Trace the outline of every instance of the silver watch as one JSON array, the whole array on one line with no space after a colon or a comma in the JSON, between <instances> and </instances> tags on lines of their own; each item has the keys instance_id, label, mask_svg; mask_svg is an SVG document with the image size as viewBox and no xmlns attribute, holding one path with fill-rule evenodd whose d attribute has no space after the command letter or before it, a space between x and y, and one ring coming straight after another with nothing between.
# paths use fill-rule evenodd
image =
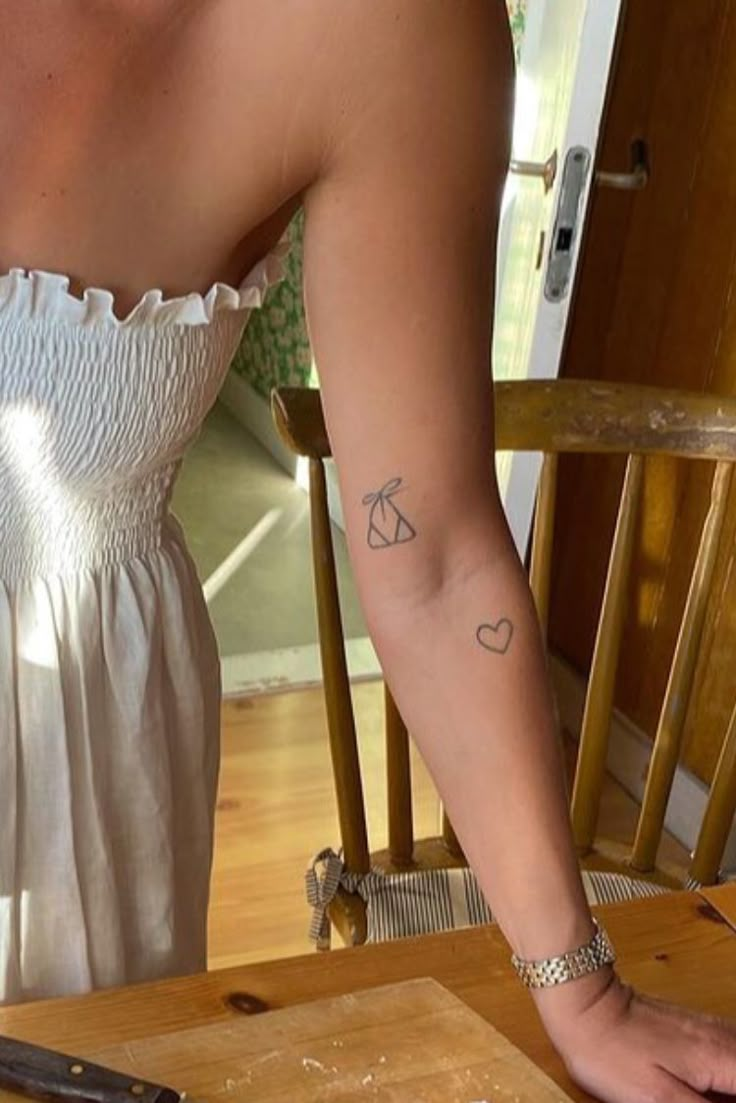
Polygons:
<instances>
[{"instance_id":1,"label":"silver watch","mask_svg":"<svg viewBox=\"0 0 736 1103\"><path fill-rule=\"evenodd\" d=\"M615 962L616 958L614 949L604 929L594 917L595 932L590 942L574 950L558 956L536 961L526 961L512 954L512 963L523 983L530 988L550 987L576 979Z\"/></svg>"}]
</instances>

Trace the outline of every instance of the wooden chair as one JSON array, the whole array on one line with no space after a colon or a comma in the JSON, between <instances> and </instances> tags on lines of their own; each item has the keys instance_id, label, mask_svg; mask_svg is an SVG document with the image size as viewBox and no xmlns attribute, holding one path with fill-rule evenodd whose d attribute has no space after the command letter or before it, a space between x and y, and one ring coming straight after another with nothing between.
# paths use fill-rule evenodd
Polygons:
<instances>
[{"instance_id":1,"label":"wooden chair","mask_svg":"<svg viewBox=\"0 0 736 1103\"><path fill-rule=\"evenodd\" d=\"M496 448L543 453L530 559L530 582L545 633L548 619L558 454L580 452L626 456L626 466L586 695L572 795L571 812L575 841L584 867L625 872L674 888L689 883L715 883L736 807L736 711L727 730L690 868L679 873L656 866L666 807L675 774L736 453L736 399L638 386L561 380L496 383L495 388ZM715 462L709 509L705 520L655 736L646 786L633 845L629 849L596 837L613 705L613 696L645 457L668 456ZM463 855L447 818L440 838L414 840L408 734L389 692L385 690L389 851L370 854L361 773L340 613L323 462L331 454L318 390L282 387L272 394L272 412L282 439L296 453L309 459L312 538L319 630L330 743L344 862L349 871L365 875L372 866L394 871L463 865ZM348 944L365 940L365 908L360 896L340 891L330 908L330 917Z\"/></svg>"}]
</instances>

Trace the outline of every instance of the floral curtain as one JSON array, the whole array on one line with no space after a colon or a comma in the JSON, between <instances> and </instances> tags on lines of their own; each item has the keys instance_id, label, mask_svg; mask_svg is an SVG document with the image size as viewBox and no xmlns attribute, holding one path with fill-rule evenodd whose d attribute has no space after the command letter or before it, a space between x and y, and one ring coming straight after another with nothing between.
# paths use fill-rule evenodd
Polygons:
<instances>
[{"instance_id":1,"label":"floral curtain","mask_svg":"<svg viewBox=\"0 0 736 1103\"><path fill-rule=\"evenodd\" d=\"M286 277L270 291L263 309L253 312L232 364L233 370L243 377L261 396L267 399L272 388L279 385L307 385L315 383L311 353L302 306L302 246L304 214L301 209L292 221L289 231L292 247L286 262ZM528 0L506 0L517 56L524 31Z\"/></svg>"}]
</instances>

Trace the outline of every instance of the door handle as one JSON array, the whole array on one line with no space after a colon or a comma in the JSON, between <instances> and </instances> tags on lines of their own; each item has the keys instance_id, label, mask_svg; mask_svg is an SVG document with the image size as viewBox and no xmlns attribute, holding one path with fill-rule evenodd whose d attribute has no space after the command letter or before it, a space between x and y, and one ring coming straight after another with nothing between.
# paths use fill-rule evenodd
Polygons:
<instances>
[{"instance_id":1,"label":"door handle","mask_svg":"<svg viewBox=\"0 0 736 1103\"><path fill-rule=\"evenodd\" d=\"M558 165L558 155L556 149L545 162L533 162L514 159L510 161L509 170L512 174L530 177L537 177L543 180L545 193L550 191L556 178Z\"/></svg>"},{"instance_id":2,"label":"door handle","mask_svg":"<svg viewBox=\"0 0 736 1103\"><path fill-rule=\"evenodd\" d=\"M631 145L631 172L621 173L597 171L595 175L596 183L602 186L622 190L640 190L647 186L650 175L650 169L648 149L646 142L642 139L635 139Z\"/></svg>"}]
</instances>

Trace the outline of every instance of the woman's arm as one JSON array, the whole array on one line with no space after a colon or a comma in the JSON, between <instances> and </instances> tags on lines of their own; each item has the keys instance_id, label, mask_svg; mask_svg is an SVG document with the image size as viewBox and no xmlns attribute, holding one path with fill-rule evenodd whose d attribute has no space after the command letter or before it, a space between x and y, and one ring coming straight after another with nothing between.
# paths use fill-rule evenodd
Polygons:
<instances>
[{"instance_id":1,"label":"woman's arm","mask_svg":"<svg viewBox=\"0 0 736 1103\"><path fill-rule=\"evenodd\" d=\"M505 11L500 3L378 0L379 15L360 26L365 74L348 106L323 177L306 196L305 285L307 315L341 487L351 556L369 628L400 709L441 789L450 817L494 912L515 949L523 956L542 957L586 941L592 931L572 846L544 657L527 581L511 541L498 497L494 474L490 348L496 234L501 193L507 172L513 96L513 64ZM388 38L385 23L393 9L400 16Z\"/></svg>"},{"instance_id":2,"label":"woman's arm","mask_svg":"<svg viewBox=\"0 0 736 1103\"><path fill-rule=\"evenodd\" d=\"M545 656L530 593L499 503L493 464L492 393L489 364L497 224L508 161L513 98L513 63L505 10L500 0L342 0L333 39L345 60L342 80L332 88L332 114L321 177L306 194L305 291L308 323L320 377L325 413L339 475L350 553L369 629L401 713L433 774L461 843L498 921L516 953L531 959L558 954L589 941L592 931L571 836ZM582 1079L601 1087L579 1064L586 1047L581 1011L594 1004L625 1018L631 998L607 969L536 996L549 1032ZM633 1103L631 1083L603 1097ZM722 1076L736 1077L736 1062L730 1054ZM603 1086L620 1073L602 1070ZM646 1065L652 1083L664 1075Z\"/></svg>"}]
</instances>

